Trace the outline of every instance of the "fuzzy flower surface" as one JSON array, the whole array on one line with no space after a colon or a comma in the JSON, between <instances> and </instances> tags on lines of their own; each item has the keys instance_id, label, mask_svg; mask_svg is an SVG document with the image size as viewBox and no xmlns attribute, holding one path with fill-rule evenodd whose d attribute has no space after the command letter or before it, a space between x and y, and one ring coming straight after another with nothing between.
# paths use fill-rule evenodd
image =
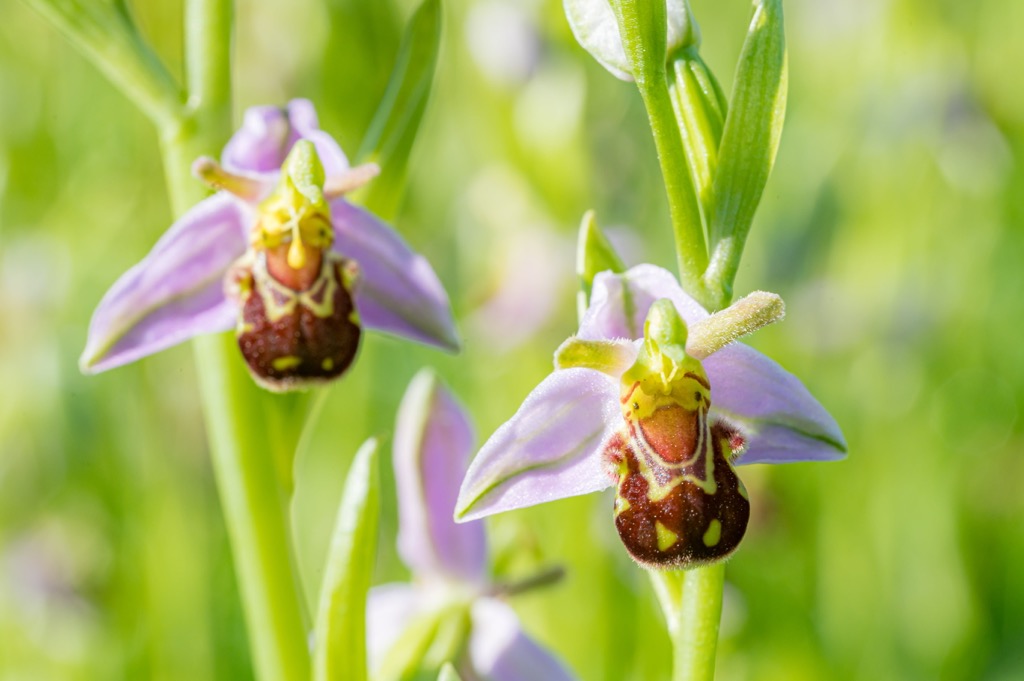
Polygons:
<instances>
[{"instance_id":1,"label":"fuzzy flower surface","mask_svg":"<svg viewBox=\"0 0 1024 681\"><path fill-rule=\"evenodd\" d=\"M363 327L452 350L459 346L447 295L427 260L413 251L393 229L371 213L347 201L343 194L370 180L377 170L372 166L353 167L332 137L319 129L315 109L307 100L294 100L286 107L257 106L246 111L243 124L224 148L220 165L210 159L198 159L193 169L197 177L221 191L200 202L174 223L143 260L123 274L105 295L93 315L80 365L88 373L107 370L139 359L198 335L237 329L241 349L257 379L278 390L337 375L352 359Z\"/></svg>"},{"instance_id":2,"label":"fuzzy flower surface","mask_svg":"<svg viewBox=\"0 0 1024 681\"><path fill-rule=\"evenodd\" d=\"M451 394L428 369L414 377L402 401L396 425L393 456L399 507L398 552L412 573L413 582L388 584L371 589L368 602L368 647L371 666L379 672L394 656L394 649L408 629L446 609L469 612L468 644L455 661L466 677L502 681L541 679L548 681L568 681L574 678L553 655L526 636L513 609L497 594L501 591L489 582L487 566L487 544L483 523L456 524L452 518L459 485L459 474L465 467L475 442L468 418Z\"/></svg>"},{"instance_id":3,"label":"fuzzy flower surface","mask_svg":"<svg viewBox=\"0 0 1024 681\"><path fill-rule=\"evenodd\" d=\"M577 333L556 353L556 370L531 392L515 415L492 435L471 463L461 488L455 517L466 520L617 486L615 513L619 533L633 557L645 565L681 567L723 558L741 539L749 511L746 492L731 467L744 464L834 460L845 456L846 444L837 423L797 378L766 356L733 339L754 329L729 320L751 315L752 304L742 301L713 316L683 292L671 272L651 265L640 265L620 274L605 271L595 277L591 300ZM772 294L762 294L779 305L775 319L781 318L781 300ZM724 340L713 333L719 327L727 329Z\"/></svg>"}]
</instances>

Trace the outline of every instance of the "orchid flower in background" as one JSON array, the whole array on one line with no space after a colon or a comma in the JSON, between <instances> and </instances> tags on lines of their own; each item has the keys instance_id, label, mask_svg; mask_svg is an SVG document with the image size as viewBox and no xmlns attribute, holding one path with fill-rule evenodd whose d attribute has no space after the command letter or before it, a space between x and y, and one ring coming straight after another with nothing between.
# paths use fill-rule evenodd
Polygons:
<instances>
[{"instance_id":1,"label":"orchid flower in background","mask_svg":"<svg viewBox=\"0 0 1024 681\"><path fill-rule=\"evenodd\" d=\"M403 399L395 428L394 463L399 509L398 551L413 575L413 584L388 584L373 588L369 594L367 638L371 668L376 670L375 678L391 678L395 671L388 668L414 647L408 640L426 622L436 631L442 618L468 625L468 645L453 660L464 679L489 679L495 681L521 681L528 679L558 681L574 679L562 664L523 633L516 614L500 595L508 590L488 582L485 528L481 522L457 524L452 519L459 483L473 447L473 431L465 413L432 372L424 369L413 379ZM438 668L447 658L434 661Z\"/></svg>"},{"instance_id":2,"label":"orchid flower in background","mask_svg":"<svg viewBox=\"0 0 1024 681\"><path fill-rule=\"evenodd\" d=\"M642 264L618 275L608 270L595 276L591 300L578 331L555 354L556 369L529 395L516 414L493 434L470 465L460 492L456 515L464 520L617 486L614 514L620 537L635 560L650 567L685 567L717 561L729 554L743 537L749 513L749 501L733 465L835 460L845 456L846 444L838 425L796 377L762 354L733 340L782 317L782 300L772 294L753 294L712 316L686 294L667 270Z\"/></svg>"},{"instance_id":3,"label":"orchid flower in background","mask_svg":"<svg viewBox=\"0 0 1024 681\"><path fill-rule=\"evenodd\" d=\"M357 351L362 326L448 349L459 348L448 298L431 266L379 218L345 200L343 195L369 181L378 171L374 165L352 167L335 141L319 128L312 103L295 99L286 107L253 107L246 112L243 125L225 146L221 165L206 157L195 161L193 174L220 191L197 204L174 224L142 261L126 272L103 297L93 316L81 364L83 371L98 372L128 363L198 335L237 329L240 348L255 379L270 390L288 390L337 377L349 366Z\"/></svg>"}]
</instances>

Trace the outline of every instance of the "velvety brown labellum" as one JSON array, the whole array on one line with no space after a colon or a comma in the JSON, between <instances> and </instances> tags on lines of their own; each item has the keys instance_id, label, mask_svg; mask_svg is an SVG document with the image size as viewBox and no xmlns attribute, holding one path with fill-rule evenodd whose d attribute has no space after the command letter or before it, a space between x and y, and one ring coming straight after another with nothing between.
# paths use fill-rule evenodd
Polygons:
<instances>
[{"instance_id":1,"label":"velvety brown labellum","mask_svg":"<svg viewBox=\"0 0 1024 681\"><path fill-rule=\"evenodd\" d=\"M306 290L296 291L282 284L269 274L264 256L259 254L235 266L233 273L235 292L241 307L237 336L240 349L255 379L270 390L281 391L298 388L330 380L342 374L352 362L358 349L361 332L351 292L356 270L354 263L328 252L324 254L318 276Z\"/></svg>"},{"instance_id":2,"label":"velvety brown labellum","mask_svg":"<svg viewBox=\"0 0 1024 681\"><path fill-rule=\"evenodd\" d=\"M734 433L722 424L707 425L706 406L694 412L677 405L662 406L647 418L632 421L606 444L605 455L619 473L615 512L616 528L627 550L639 563L658 568L683 568L713 562L729 555L737 546L744 535L749 517L750 505L744 488L728 459L732 452L729 445Z\"/></svg>"}]
</instances>

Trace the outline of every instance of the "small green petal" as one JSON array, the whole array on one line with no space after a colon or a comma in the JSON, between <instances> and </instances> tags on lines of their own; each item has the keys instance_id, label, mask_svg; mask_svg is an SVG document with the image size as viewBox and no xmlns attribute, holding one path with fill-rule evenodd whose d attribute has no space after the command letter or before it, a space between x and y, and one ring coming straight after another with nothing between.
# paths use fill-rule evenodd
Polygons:
<instances>
[{"instance_id":1,"label":"small green petal","mask_svg":"<svg viewBox=\"0 0 1024 681\"><path fill-rule=\"evenodd\" d=\"M443 667L437 681L462 681L461 678L450 663L448 663Z\"/></svg>"},{"instance_id":2,"label":"small green petal","mask_svg":"<svg viewBox=\"0 0 1024 681\"><path fill-rule=\"evenodd\" d=\"M577 256L577 273L580 279L579 308L578 313L581 318L588 305L594 278L600 272L609 270L615 273L621 273L626 270L626 266L610 242L597 224L594 210L589 210L583 217L579 232Z\"/></svg>"},{"instance_id":3,"label":"small green petal","mask_svg":"<svg viewBox=\"0 0 1024 681\"><path fill-rule=\"evenodd\" d=\"M586 340L570 337L556 351L554 360L556 369L583 368L594 369L617 379L634 362L636 355L632 343L626 341Z\"/></svg>"}]
</instances>

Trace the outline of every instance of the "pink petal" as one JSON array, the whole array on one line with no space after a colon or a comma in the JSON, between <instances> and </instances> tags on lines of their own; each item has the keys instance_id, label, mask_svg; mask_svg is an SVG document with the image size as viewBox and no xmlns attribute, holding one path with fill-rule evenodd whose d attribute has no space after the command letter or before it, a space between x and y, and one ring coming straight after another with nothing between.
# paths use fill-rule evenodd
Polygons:
<instances>
[{"instance_id":1,"label":"pink petal","mask_svg":"<svg viewBox=\"0 0 1024 681\"><path fill-rule=\"evenodd\" d=\"M314 143L328 177L339 175L349 168L348 159L330 135L319 130L315 109L309 100L297 99L291 101L286 108L271 106L250 107L244 114L242 127L234 134L225 147L222 156L223 167L229 171L258 176L274 175L278 173L288 153L296 141L302 138L308 139Z\"/></svg>"},{"instance_id":2,"label":"pink petal","mask_svg":"<svg viewBox=\"0 0 1024 681\"><path fill-rule=\"evenodd\" d=\"M739 464L837 460L846 456L846 441L836 421L810 393L801 381L768 357L741 343L733 343L707 358L703 363L712 387L712 412L722 415L739 427L748 437L748 447L735 463Z\"/></svg>"},{"instance_id":3,"label":"pink petal","mask_svg":"<svg viewBox=\"0 0 1024 681\"><path fill-rule=\"evenodd\" d=\"M574 368L554 372L532 391L515 415L495 432L472 461L463 483L455 513L460 520L470 520L495 513L604 489L615 483L604 470L600 456L601 444L620 420L617 382L595 370Z\"/></svg>"},{"instance_id":4,"label":"pink petal","mask_svg":"<svg viewBox=\"0 0 1024 681\"><path fill-rule=\"evenodd\" d=\"M84 372L98 372L125 364L172 346L199 334L229 330L236 324L237 308L223 296L223 277L228 268L245 251L247 229L243 206L227 193L220 193L199 203L173 224L144 259L121 276L99 303L91 321L86 347L79 363Z\"/></svg>"},{"instance_id":5,"label":"pink petal","mask_svg":"<svg viewBox=\"0 0 1024 681\"><path fill-rule=\"evenodd\" d=\"M652 265L638 265L621 274L602 272L595 277L589 306L581 321L578 337L593 340L624 338L635 339L642 337L644 322L649 308L654 301L661 298L670 298L688 326L707 317L708 313L682 290L672 274L662 268Z\"/></svg>"},{"instance_id":6,"label":"pink petal","mask_svg":"<svg viewBox=\"0 0 1024 681\"><path fill-rule=\"evenodd\" d=\"M378 669L393 646L398 640L410 621L423 610L424 604L417 590L411 584L394 583L373 587L367 594L366 635L368 662L370 670Z\"/></svg>"},{"instance_id":7,"label":"pink petal","mask_svg":"<svg viewBox=\"0 0 1024 681\"><path fill-rule=\"evenodd\" d=\"M470 656L477 674L494 681L571 681L575 678L563 664L527 636L521 629L518 618L509 605L495 599L483 598L475 602L472 609L473 631L470 642Z\"/></svg>"},{"instance_id":8,"label":"pink petal","mask_svg":"<svg viewBox=\"0 0 1024 681\"><path fill-rule=\"evenodd\" d=\"M363 323L367 327L455 351L460 347L447 294L429 263L423 256L413 252L398 234L376 216L339 198L330 204L336 237L334 249L343 255L356 261L359 265L360 277L356 287L356 305Z\"/></svg>"},{"instance_id":9,"label":"pink petal","mask_svg":"<svg viewBox=\"0 0 1024 681\"><path fill-rule=\"evenodd\" d=\"M472 428L464 411L431 371L423 370L413 379L401 403L395 430L394 463L399 509L399 551L406 563L419 578L426 578L435 575L458 581L481 583L484 578L486 562L486 540L482 522L455 524L453 517L461 475L468 463L474 441Z\"/></svg>"}]
</instances>

